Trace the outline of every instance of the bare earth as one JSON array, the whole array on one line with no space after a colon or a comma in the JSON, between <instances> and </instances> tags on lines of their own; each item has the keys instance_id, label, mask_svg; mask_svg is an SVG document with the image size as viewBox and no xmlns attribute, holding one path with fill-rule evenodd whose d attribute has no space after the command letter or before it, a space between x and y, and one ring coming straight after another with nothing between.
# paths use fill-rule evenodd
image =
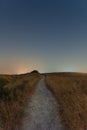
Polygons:
<instances>
[{"instance_id":1,"label":"bare earth","mask_svg":"<svg viewBox=\"0 0 87 130\"><path fill-rule=\"evenodd\" d=\"M45 77L43 77L40 81L38 85L37 86L35 93L32 97L31 100L31 102L29 101L30 102L26 110L25 109L23 124L23 130L63 130L63 125L62 127L58 111L58 107L55 99L51 93L46 87L45 82Z\"/></svg>"}]
</instances>

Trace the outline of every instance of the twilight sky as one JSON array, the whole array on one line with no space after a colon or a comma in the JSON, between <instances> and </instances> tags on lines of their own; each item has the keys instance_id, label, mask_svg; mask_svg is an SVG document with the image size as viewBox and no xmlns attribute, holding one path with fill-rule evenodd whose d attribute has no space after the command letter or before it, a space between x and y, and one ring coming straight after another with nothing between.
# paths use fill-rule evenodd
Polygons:
<instances>
[{"instance_id":1,"label":"twilight sky","mask_svg":"<svg viewBox=\"0 0 87 130\"><path fill-rule=\"evenodd\" d=\"M65 71L72 71L87 72L87 0L0 0L0 73L7 73L11 74L18 73L22 73L30 71L34 69L38 69L41 72Z\"/></svg>"}]
</instances>

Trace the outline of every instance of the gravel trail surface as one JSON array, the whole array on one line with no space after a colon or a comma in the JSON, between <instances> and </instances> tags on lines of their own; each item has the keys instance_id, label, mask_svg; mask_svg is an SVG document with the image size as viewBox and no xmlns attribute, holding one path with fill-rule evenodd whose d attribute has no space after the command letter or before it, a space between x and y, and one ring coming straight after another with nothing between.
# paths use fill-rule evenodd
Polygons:
<instances>
[{"instance_id":1,"label":"gravel trail surface","mask_svg":"<svg viewBox=\"0 0 87 130\"><path fill-rule=\"evenodd\" d=\"M52 94L47 88L45 84L45 78L43 75L43 77L38 84L34 95L32 97L26 110L25 111L24 115L25 115L23 122L24 126L23 124L23 130L64 130L62 125L60 119L58 111L58 107L55 99Z\"/></svg>"}]
</instances>

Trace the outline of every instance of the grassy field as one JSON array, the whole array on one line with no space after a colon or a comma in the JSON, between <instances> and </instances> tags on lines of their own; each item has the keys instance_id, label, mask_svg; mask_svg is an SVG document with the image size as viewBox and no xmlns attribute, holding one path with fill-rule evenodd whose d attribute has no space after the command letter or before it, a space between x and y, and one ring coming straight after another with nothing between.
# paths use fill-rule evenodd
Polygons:
<instances>
[{"instance_id":1,"label":"grassy field","mask_svg":"<svg viewBox=\"0 0 87 130\"><path fill-rule=\"evenodd\" d=\"M41 78L41 75L40 74L36 72L31 72L33 73L29 73L20 75L0 75L0 130L19 130L20 126L22 126L22 121L24 108L27 106L27 97L31 97L34 92L35 88L36 85Z\"/></svg>"},{"instance_id":2,"label":"grassy field","mask_svg":"<svg viewBox=\"0 0 87 130\"><path fill-rule=\"evenodd\" d=\"M46 74L46 81L47 87L51 90L58 102L60 111L60 115L62 122L67 130L86 130L87 126L87 74L81 73L48 73L50 74Z\"/></svg>"}]
</instances>

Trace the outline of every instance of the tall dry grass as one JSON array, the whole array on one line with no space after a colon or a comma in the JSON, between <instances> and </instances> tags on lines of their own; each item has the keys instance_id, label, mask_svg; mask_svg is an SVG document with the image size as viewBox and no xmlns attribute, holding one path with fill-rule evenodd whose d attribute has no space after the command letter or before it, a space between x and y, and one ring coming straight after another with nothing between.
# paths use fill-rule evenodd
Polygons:
<instances>
[{"instance_id":1,"label":"tall dry grass","mask_svg":"<svg viewBox=\"0 0 87 130\"><path fill-rule=\"evenodd\" d=\"M41 75L38 73L27 73L29 74L17 75L0 75L0 128L2 128L2 130L21 130L22 122L23 115L24 109L27 105L27 98L32 97L30 96L34 93L35 87L38 82L41 78Z\"/></svg>"},{"instance_id":2,"label":"tall dry grass","mask_svg":"<svg viewBox=\"0 0 87 130\"><path fill-rule=\"evenodd\" d=\"M58 102L59 106L61 119L66 129L67 130L86 130L87 128L87 74L75 73L54 73L52 74L47 74L46 77L46 81L47 87L51 90Z\"/></svg>"}]
</instances>

